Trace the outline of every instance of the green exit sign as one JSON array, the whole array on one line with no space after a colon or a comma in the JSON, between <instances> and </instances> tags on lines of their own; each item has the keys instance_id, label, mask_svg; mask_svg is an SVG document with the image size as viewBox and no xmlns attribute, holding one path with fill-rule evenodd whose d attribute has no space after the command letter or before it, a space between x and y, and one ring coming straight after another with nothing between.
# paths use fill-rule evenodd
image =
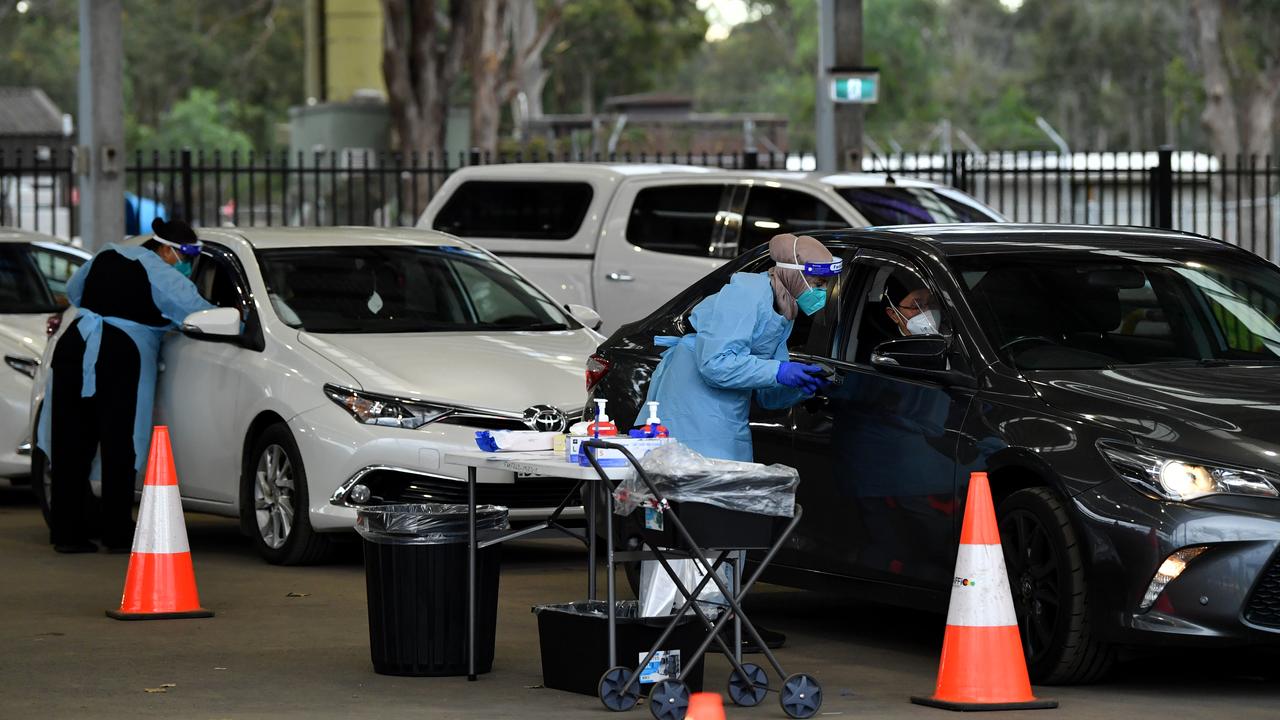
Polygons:
<instances>
[{"instance_id":1,"label":"green exit sign","mask_svg":"<svg viewBox=\"0 0 1280 720\"><path fill-rule=\"evenodd\" d=\"M868 104L878 102L880 79L877 71L861 71L850 73L832 73L830 83L830 95L833 102L846 103L861 103Z\"/></svg>"}]
</instances>

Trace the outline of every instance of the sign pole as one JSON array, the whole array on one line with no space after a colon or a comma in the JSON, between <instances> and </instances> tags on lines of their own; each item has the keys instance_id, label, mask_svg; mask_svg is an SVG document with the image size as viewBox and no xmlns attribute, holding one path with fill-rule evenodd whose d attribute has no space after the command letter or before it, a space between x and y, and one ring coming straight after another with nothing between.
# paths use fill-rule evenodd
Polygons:
<instances>
[{"instance_id":1,"label":"sign pole","mask_svg":"<svg viewBox=\"0 0 1280 720\"><path fill-rule=\"evenodd\" d=\"M832 84L839 68L861 68L863 60L863 0L821 0L819 20L819 58L816 106L817 168L822 171L859 170L852 161L852 155L861 155L863 128L863 100L837 102L833 97Z\"/></svg>"}]
</instances>

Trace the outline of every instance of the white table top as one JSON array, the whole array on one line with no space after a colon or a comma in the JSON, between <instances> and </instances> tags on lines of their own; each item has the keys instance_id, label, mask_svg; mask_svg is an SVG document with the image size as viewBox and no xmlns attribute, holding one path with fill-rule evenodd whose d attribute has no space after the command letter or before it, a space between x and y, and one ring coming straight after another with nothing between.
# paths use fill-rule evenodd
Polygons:
<instances>
[{"instance_id":1,"label":"white table top","mask_svg":"<svg viewBox=\"0 0 1280 720\"><path fill-rule=\"evenodd\" d=\"M599 476L595 469L589 466L584 467L566 462L561 454L550 451L520 452L486 452L477 450L444 453L443 462L448 464L519 473L528 476L551 477L590 480L597 480ZM622 480L631 478L635 473L630 466L605 468L610 480Z\"/></svg>"}]
</instances>

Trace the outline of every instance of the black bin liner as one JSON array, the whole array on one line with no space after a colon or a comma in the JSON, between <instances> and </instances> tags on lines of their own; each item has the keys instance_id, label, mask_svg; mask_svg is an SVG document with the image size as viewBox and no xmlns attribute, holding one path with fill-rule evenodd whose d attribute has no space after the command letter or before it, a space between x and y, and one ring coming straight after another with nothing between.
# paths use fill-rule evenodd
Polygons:
<instances>
[{"instance_id":1,"label":"black bin liner","mask_svg":"<svg viewBox=\"0 0 1280 720\"><path fill-rule=\"evenodd\" d=\"M608 630L607 603L603 600L536 606L532 610L537 616L544 687L595 696L602 676L611 666L623 666L634 670L660 636L670 621L670 617L640 618L636 600L617 601L616 610L617 624L616 647L617 655L612 663L608 662ZM676 675L673 651L677 652L682 668L706 637L707 629L690 610L684 617L662 649L669 652L664 668ZM698 693L703 688L703 659L699 658L686 681L691 690ZM703 603L698 606L714 620L720 608ZM647 695L653 683L639 685L642 694Z\"/></svg>"},{"instance_id":2,"label":"black bin liner","mask_svg":"<svg viewBox=\"0 0 1280 720\"><path fill-rule=\"evenodd\" d=\"M385 505L359 509L356 528L363 538L368 603L371 659L379 674L418 676L467 675L467 509L465 505L418 504L414 505ZM477 673L488 673L493 666L500 564L499 544L477 551ZM495 530L507 527L507 508L483 505L477 512L477 530Z\"/></svg>"}]
</instances>

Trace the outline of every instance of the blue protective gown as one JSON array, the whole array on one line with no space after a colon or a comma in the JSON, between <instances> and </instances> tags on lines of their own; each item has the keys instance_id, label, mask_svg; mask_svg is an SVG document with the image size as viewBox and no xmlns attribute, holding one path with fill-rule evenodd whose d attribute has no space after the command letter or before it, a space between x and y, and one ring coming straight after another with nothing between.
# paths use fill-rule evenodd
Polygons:
<instances>
[{"instance_id":1,"label":"blue protective gown","mask_svg":"<svg viewBox=\"0 0 1280 720\"><path fill-rule=\"evenodd\" d=\"M166 333L175 328L191 313L216 308L202 297L191 281L165 262L154 252L141 246L122 246L111 244L100 252L114 252L140 263L145 270L150 284L152 302L170 324L163 326L153 326L109 316L105 317L80 306L86 278L93 264L92 259L81 267L67 283L67 295L72 305L76 307L78 321L76 327L85 342L82 397L93 397L96 393L97 376L96 368L104 324L109 324L125 332L138 348L140 367L133 432L135 455L135 470L141 470L147 460L152 429L152 421L157 370L161 343ZM38 424L38 447L51 459L52 414L47 402L42 408ZM46 398L52 397L53 373L47 373Z\"/></svg>"},{"instance_id":2,"label":"blue protective gown","mask_svg":"<svg viewBox=\"0 0 1280 720\"><path fill-rule=\"evenodd\" d=\"M776 377L781 363L789 359L787 341L795 324L774 311L774 294L768 274L737 273L721 291L704 299L694 309L689 319L696 332L679 338L666 336L655 338L656 345L668 347L652 378L646 399L659 402L659 413L671 436L707 457L753 462L753 449L748 422L752 398L765 409L784 409L810 396L804 392L778 384ZM642 408L635 425L639 426L647 419L647 408Z\"/></svg>"}]
</instances>

